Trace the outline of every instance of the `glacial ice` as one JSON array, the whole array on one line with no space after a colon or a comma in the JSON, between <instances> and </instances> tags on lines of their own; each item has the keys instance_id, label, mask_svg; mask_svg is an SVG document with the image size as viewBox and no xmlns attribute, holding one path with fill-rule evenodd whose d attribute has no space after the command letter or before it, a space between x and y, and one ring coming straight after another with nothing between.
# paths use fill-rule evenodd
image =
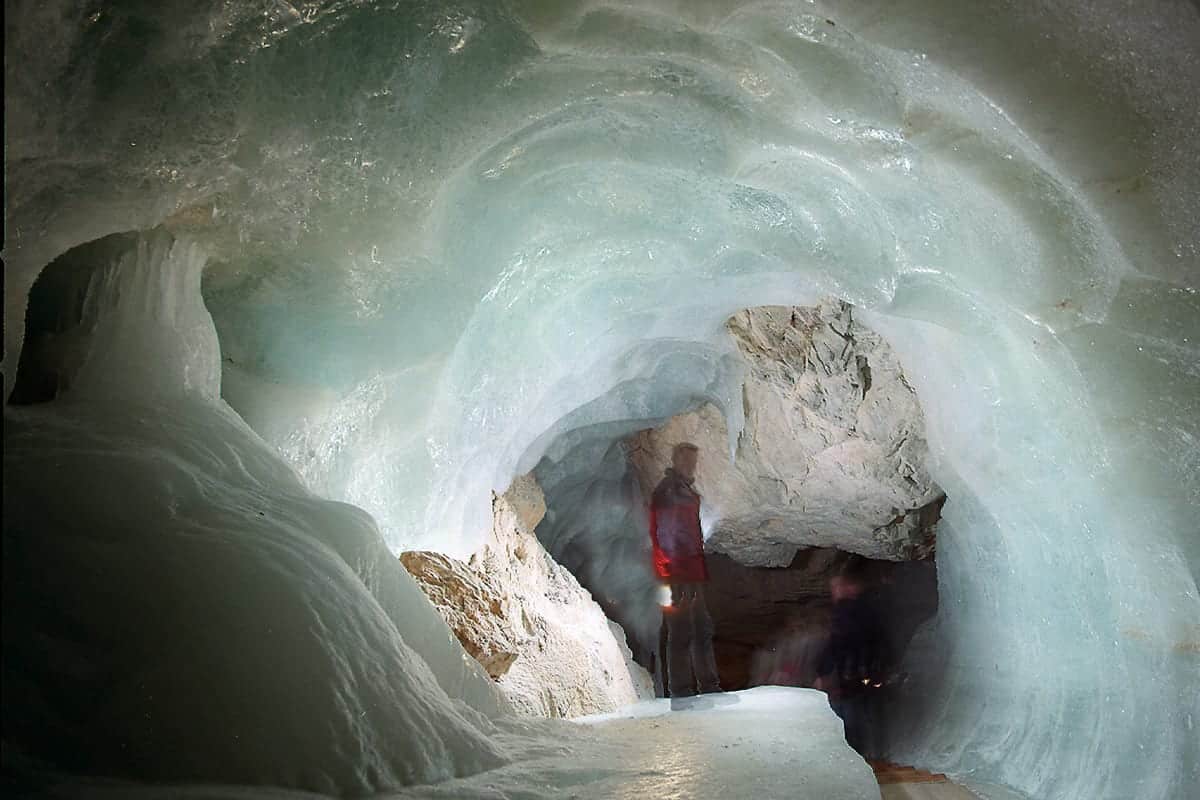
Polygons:
<instances>
[{"instance_id":1,"label":"glacial ice","mask_svg":"<svg viewBox=\"0 0 1200 800\"><path fill-rule=\"evenodd\" d=\"M203 260L194 243L159 232L138 238L127 255L99 268L88 286L69 388L56 403L6 409L4 542L5 738L23 760L101 776L286 786L338 794L359 794L401 784L441 780L498 766L507 758L489 739L493 723L511 710L473 659L468 657L361 509L312 496L288 466L220 398L216 332L198 291Z\"/></svg>"},{"instance_id":2,"label":"glacial ice","mask_svg":"<svg viewBox=\"0 0 1200 800\"><path fill-rule=\"evenodd\" d=\"M524 751L524 758L492 771L439 783L409 787L377 795L380 800L432 799L479 800L507 797L552 800L566 796L603 800L642 797L738 797L751 785L755 796L764 800L873 800L880 796L871 768L844 743L841 721L834 716L824 695L812 690L776 687L761 687L729 695L732 702L716 709L671 713L668 700L641 702L617 713L581 718L572 723L513 719L501 720L494 735L501 744ZM170 787L170 797L201 800L312 800L325 795L250 787L182 784ZM124 782L91 780L68 784L69 796L81 800L157 800L162 789Z\"/></svg>"},{"instance_id":3,"label":"glacial ice","mask_svg":"<svg viewBox=\"0 0 1200 800\"><path fill-rule=\"evenodd\" d=\"M736 437L741 397L721 323L740 308L842 297L893 345L924 406L934 479L948 494L938 549L941 612L908 666L925 680L909 697L912 728L893 738L893 757L1048 798L1187 798L1200 780L1200 534L1200 107L1200 17L1193 4L1164 0L1131 9L1119 2L647 2L616 6L579 2L78 4L57 0L7 6L7 372L10 388L29 288L44 265L71 248L112 233L166 226L175 244L151 234L128 262L174 265L136 284L163 339L99 325L74 387L50 408L7 411L6 494L22 504L5 522L6 588L11 530L44 531L30 557L55 560L35 595L105 629L104 582L121 580L125 599L178 598L121 658L153 654L144 674L165 682L205 647L228 649L230 670L277 662L263 641L233 630L242 590L269 575L289 603L280 619L329 618L323 633L297 631L294 645L339 674L312 702L337 705L348 730L305 733L303 721L325 713L217 680L227 704L296 723L252 752L230 746L201 719L171 734L199 744L167 772L277 784L311 768L331 791L445 777L501 762L478 697L458 653L359 513L313 495L365 508L392 546L467 555L487 531L491 493L547 457L589 453L562 475L593 473L616 436L708 401L720 407ZM304 481L302 486L215 397L213 340L195 326L198 268L219 340L222 396ZM164 683L172 725L207 709ZM184 560L205 537L228 558ZM286 522L257 522L249 495ZM322 767L331 735L347 761ZM143 313L110 296L113 320ZM276 541L284 567L254 551ZM394 659L386 680L367 652ZM61 672L74 656L42 653ZM324 580L337 600L307 593ZM142 497L142 512L113 498Z\"/></svg>"}]
</instances>

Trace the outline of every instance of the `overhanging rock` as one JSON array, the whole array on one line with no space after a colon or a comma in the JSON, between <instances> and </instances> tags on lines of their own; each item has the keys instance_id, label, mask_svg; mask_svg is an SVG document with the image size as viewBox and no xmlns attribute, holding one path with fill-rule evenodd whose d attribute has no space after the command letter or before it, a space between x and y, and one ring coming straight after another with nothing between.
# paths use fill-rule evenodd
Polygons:
<instances>
[{"instance_id":1,"label":"overhanging rock","mask_svg":"<svg viewBox=\"0 0 1200 800\"><path fill-rule=\"evenodd\" d=\"M640 432L631 440L630 456L647 497L669 463L672 446L683 440L697 444L702 451L697 486L703 495L708 546L751 566L786 566L800 547L834 547L879 559L900 560L927 557L933 550L933 529L945 496L924 467L928 456L921 406L889 344L854 318L854 307L834 299L809 307L759 307L738 312L726 325L749 367L743 390L745 421L733 462L727 456L726 422L712 404L675 417L656 429Z\"/></svg>"}]
</instances>

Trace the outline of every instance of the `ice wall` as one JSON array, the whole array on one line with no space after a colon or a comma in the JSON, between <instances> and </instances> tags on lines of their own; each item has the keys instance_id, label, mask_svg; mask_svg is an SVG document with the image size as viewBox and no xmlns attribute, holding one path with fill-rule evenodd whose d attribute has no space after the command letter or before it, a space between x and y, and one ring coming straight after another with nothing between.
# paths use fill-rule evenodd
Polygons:
<instances>
[{"instance_id":1,"label":"ice wall","mask_svg":"<svg viewBox=\"0 0 1200 800\"><path fill-rule=\"evenodd\" d=\"M904 743L906 759L1053 798L1183 797L1198 778L1200 600L1197 596L1200 404L1200 203L1198 15L1194 4L1097 2L664 2L624 4L513 2L88 4L15 2L8 11L8 362L18 342L26 290L41 267L73 244L164 221L208 248L204 293L221 338L223 392L320 494L360 505L376 517L391 545L467 553L486 531L489 497L569 431L664 416L705 400L719 404L737 429L738 377L728 367L721 323L738 308L838 296L855 304L894 346L926 409L936 480L949 494L939 567L944 612L929 641L945 672L917 703L922 735Z\"/></svg>"},{"instance_id":2,"label":"ice wall","mask_svg":"<svg viewBox=\"0 0 1200 800\"><path fill-rule=\"evenodd\" d=\"M490 722L509 708L384 544L372 519L358 508L312 496L289 467L220 399L217 337L198 290L206 255L200 245L158 231L134 239L130 250L111 263L96 263L80 324L69 332L78 352L55 402L5 409L3 675L5 768L36 786L43 770L150 781L272 785L340 795L360 794L467 775L505 763Z\"/></svg>"}]
</instances>

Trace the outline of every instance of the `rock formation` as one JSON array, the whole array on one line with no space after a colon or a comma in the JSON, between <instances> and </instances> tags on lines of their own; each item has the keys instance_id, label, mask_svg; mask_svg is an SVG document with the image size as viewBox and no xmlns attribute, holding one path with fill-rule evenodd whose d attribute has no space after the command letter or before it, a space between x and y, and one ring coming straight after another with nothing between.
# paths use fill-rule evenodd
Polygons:
<instances>
[{"instance_id":1,"label":"rock formation","mask_svg":"<svg viewBox=\"0 0 1200 800\"><path fill-rule=\"evenodd\" d=\"M466 562L423 550L403 553L401 559L467 650L490 674L515 709L530 716L569 717L606 712L654 695L650 676L631 659L622 628L608 620L601 609L567 569L553 561L532 532L546 511L542 491L530 476L518 478L504 495L493 498L493 530L485 545Z\"/></svg>"},{"instance_id":2,"label":"rock formation","mask_svg":"<svg viewBox=\"0 0 1200 800\"><path fill-rule=\"evenodd\" d=\"M872 558L898 560L924 557L932 551L932 531L944 495L924 468L927 452L921 407L892 350L882 338L855 320L853 306L832 299L811 307L760 307L739 312L726 324L749 368L742 392L746 426L739 436L735 460L729 460L725 419L712 404L675 417L656 429L641 432L630 439L630 458L647 497L669 463L672 446L681 441L693 441L702 451L697 485L704 497L704 522L710 548L751 566L786 566L800 547L836 547Z\"/></svg>"}]
</instances>

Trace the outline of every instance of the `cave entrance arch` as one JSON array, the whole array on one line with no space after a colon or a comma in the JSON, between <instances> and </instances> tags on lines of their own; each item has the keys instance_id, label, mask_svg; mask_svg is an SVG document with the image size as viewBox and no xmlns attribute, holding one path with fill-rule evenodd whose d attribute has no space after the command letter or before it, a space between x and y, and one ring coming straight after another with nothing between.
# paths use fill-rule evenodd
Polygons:
<instances>
[{"instance_id":1,"label":"cave entrance arch","mask_svg":"<svg viewBox=\"0 0 1200 800\"><path fill-rule=\"evenodd\" d=\"M855 562L881 596L891 648L902 653L918 626L936 613L935 528L946 496L925 471L926 448L920 404L886 341L856 319L852 305L830 299L811 306L756 307L733 314L726 327L742 361L741 430L732 433L721 406L701 397L669 418L618 421L565 432L532 472L547 494L547 515L536 531L549 552L570 570L626 632L637 661L654 673L662 694L659 586L649 569L645 515L648 499L676 442L691 441L701 446L700 489L711 579L707 588L721 683L730 690L771 683L812 686L813 652L830 623L829 581Z\"/></svg>"}]
</instances>

